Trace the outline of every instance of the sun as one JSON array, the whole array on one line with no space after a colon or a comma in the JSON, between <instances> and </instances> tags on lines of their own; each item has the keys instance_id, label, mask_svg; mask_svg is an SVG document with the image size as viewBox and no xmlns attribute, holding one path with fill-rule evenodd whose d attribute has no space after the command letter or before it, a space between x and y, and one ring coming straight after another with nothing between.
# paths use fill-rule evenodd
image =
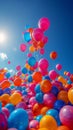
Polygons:
<instances>
[{"instance_id":1,"label":"sun","mask_svg":"<svg viewBox=\"0 0 73 130\"><path fill-rule=\"evenodd\" d=\"M2 31L0 31L0 44L2 44L6 42L7 42L7 36L6 32Z\"/></svg>"}]
</instances>

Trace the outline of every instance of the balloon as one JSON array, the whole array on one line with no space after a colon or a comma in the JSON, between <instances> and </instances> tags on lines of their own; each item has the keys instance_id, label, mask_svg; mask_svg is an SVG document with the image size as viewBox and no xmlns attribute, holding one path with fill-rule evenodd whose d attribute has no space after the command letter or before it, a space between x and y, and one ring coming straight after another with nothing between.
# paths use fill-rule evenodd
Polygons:
<instances>
[{"instance_id":1,"label":"balloon","mask_svg":"<svg viewBox=\"0 0 73 130\"><path fill-rule=\"evenodd\" d=\"M15 78L14 83L15 86L20 86L22 82L22 79L18 77L19 78Z\"/></svg>"},{"instance_id":2,"label":"balloon","mask_svg":"<svg viewBox=\"0 0 73 130\"><path fill-rule=\"evenodd\" d=\"M57 110L53 109L49 109L46 113L46 114L51 116L54 117L54 118L59 126L61 123L60 124L59 113Z\"/></svg>"},{"instance_id":3,"label":"balloon","mask_svg":"<svg viewBox=\"0 0 73 130\"><path fill-rule=\"evenodd\" d=\"M57 70L61 70L62 69L62 65L61 64L57 64L56 67Z\"/></svg>"},{"instance_id":4,"label":"balloon","mask_svg":"<svg viewBox=\"0 0 73 130\"><path fill-rule=\"evenodd\" d=\"M5 115L6 115L7 119L9 117L10 113L8 109L4 107L2 107L2 111L4 114Z\"/></svg>"},{"instance_id":5,"label":"balloon","mask_svg":"<svg viewBox=\"0 0 73 130\"><path fill-rule=\"evenodd\" d=\"M40 88L40 84L37 84L35 87L35 92L37 93L41 92Z\"/></svg>"},{"instance_id":6,"label":"balloon","mask_svg":"<svg viewBox=\"0 0 73 130\"><path fill-rule=\"evenodd\" d=\"M68 98L68 93L65 91L63 90L59 92L57 96L57 99L60 100L64 101L67 105L69 101Z\"/></svg>"},{"instance_id":7,"label":"balloon","mask_svg":"<svg viewBox=\"0 0 73 130\"><path fill-rule=\"evenodd\" d=\"M70 79L73 83L73 74L70 75Z\"/></svg>"},{"instance_id":8,"label":"balloon","mask_svg":"<svg viewBox=\"0 0 73 130\"><path fill-rule=\"evenodd\" d=\"M24 38L24 42L29 42L31 40L31 36L29 32L25 32L23 38Z\"/></svg>"},{"instance_id":9,"label":"balloon","mask_svg":"<svg viewBox=\"0 0 73 130\"><path fill-rule=\"evenodd\" d=\"M53 51L50 53L50 58L54 60L57 58L57 52Z\"/></svg>"},{"instance_id":10,"label":"balloon","mask_svg":"<svg viewBox=\"0 0 73 130\"><path fill-rule=\"evenodd\" d=\"M9 78L10 77L10 73L8 72L5 74L6 78Z\"/></svg>"},{"instance_id":11,"label":"balloon","mask_svg":"<svg viewBox=\"0 0 73 130\"><path fill-rule=\"evenodd\" d=\"M55 70L51 70L50 72L49 70L49 75L50 79L55 80L56 79L58 75L56 71Z\"/></svg>"},{"instance_id":12,"label":"balloon","mask_svg":"<svg viewBox=\"0 0 73 130\"><path fill-rule=\"evenodd\" d=\"M52 108L56 100L56 97L51 93L47 93L49 94L44 94L43 98L44 104L50 108Z\"/></svg>"},{"instance_id":13,"label":"balloon","mask_svg":"<svg viewBox=\"0 0 73 130\"><path fill-rule=\"evenodd\" d=\"M50 129L44 128L40 128L37 130L48 130Z\"/></svg>"},{"instance_id":14,"label":"balloon","mask_svg":"<svg viewBox=\"0 0 73 130\"><path fill-rule=\"evenodd\" d=\"M38 23L39 28L43 31L46 31L50 26L50 22L48 18L44 17L40 19Z\"/></svg>"},{"instance_id":15,"label":"balloon","mask_svg":"<svg viewBox=\"0 0 73 130\"><path fill-rule=\"evenodd\" d=\"M10 128L7 130L18 130L15 128Z\"/></svg>"},{"instance_id":16,"label":"balloon","mask_svg":"<svg viewBox=\"0 0 73 130\"><path fill-rule=\"evenodd\" d=\"M25 52L26 50L26 45L25 44L21 44L20 46L20 50L21 52Z\"/></svg>"},{"instance_id":17,"label":"balloon","mask_svg":"<svg viewBox=\"0 0 73 130\"><path fill-rule=\"evenodd\" d=\"M41 104L35 103L33 106L32 110L34 115L37 116L39 115L41 110L42 106Z\"/></svg>"},{"instance_id":18,"label":"balloon","mask_svg":"<svg viewBox=\"0 0 73 130\"><path fill-rule=\"evenodd\" d=\"M32 76L33 80L37 83L38 83L42 81L42 76L41 72L37 71L38 72L34 72Z\"/></svg>"},{"instance_id":19,"label":"balloon","mask_svg":"<svg viewBox=\"0 0 73 130\"><path fill-rule=\"evenodd\" d=\"M28 72L27 68L24 67L22 70L22 73L25 74Z\"/></svg>"},{"instance_id":20,"label":"balloon","mask_svg":"<svg viewBox=\"0 0 73 130\"><path fill-rule=\"evenodd\" d=\"M30 46L29 50L31 53L35 52L35 48L32 44L32 46Z\"/></svg>"},{"instance_id":21,"label":"balloon","mask_svg":"<svg viewBox=\"0 0 73 130\"><path fill-rule=\"evenodd\" d=\"M57 95L59 92L59 91L58 87L54 86L52 86L51 93L53 93L56 97Z\"/></svg>"},{"instance_id":22,"label":"balloon","mask_svg":"<svg viewBox=\"0 0 73 130\"><path fill-rule=\"evenodd\" d=\"M41 113L40 111L41 115L46 115L46 113L49 109L49 107L45 106L41 109Z\"/></svg>"},{"instance_id":23,"label":"balloon","mask_svg":"<svg viewBox=\"0 0 73 130\"><path fill-rule=\"evenodd\" d=\"M2 81L0 85L2 89L4 89L10 87L10 82L8 80L4 80L3 83Z\"/></svg>"},{"instance_id":24,"label":"balloon","mask_svg":"<svg viewBox=\"0 0 73 130\"><path fill-rule=\"evenodd\" d=\"M38 63L39 68L42 70L46 70L48 68L49 64L47 59L43 58L41 59L40 60Z\"/></svg>"},{"instance_id":25,"label":"balloon","mask_svg":"<svg viewBox=\"0 0 73 130\"><path fill-rule=\"evenodd\" d=\"M34 66L36 63L36 59L34 57L30 57L28 60L28 63L30 66Z\"/></svg>"},{"instance_id":26,"label":"balloon","mask_svg":"<svg viewBox=\"0 0 73 130\"><path fill-rule=\"evenodd\" d=\"M8 124L7 123L7 119L4 113L0 112L0 130L7 130Z\"/></svg>"},{"instance_id":27,"label":"balloon","mask_svg":"<svg viewBox=\"0 0 73 130\"><path fill-rule=\"evenodd\" d=\"M35 97L36 101L39 103L43 103L43 93L39 92L41 93L37 93Z\"/></svg>"},{"instance_id":28,"label":"balloon","mask_svg":"<svg viewBox=\"0 0 73 130\"><path fill-rule=\"evenodd\" d=\"M59 126L57 130L70 130L67 126L63 125L61 126Z\"/></svg>"},{"instance_id":29,"label":"balloon","mask_svg":"<svg viewBox=\"0 0 73 130\"><path fill-rule=\"evenodd\" d=\"M60 100L56 100L56 102L54 104L54 108L58 110L59 111L62 107L66 105L64 101Z\"/></svg>"},{"instance_id":30,"label":"balloon","mask_svg":"<svg viewBox=\"0 0 73 130\"><path fill-rule=\"evenodd\" d=\"M43 33L41 29L37 28L33 30L32 36L35 41L41 41L43 38Z\"/></svg>"},{"instance_id":31,"label":"balloon","mask_svg":"<svg viewBox=\"0 0 73 130\"><path fill-rule=\"evenodd\" d=\"M67 105L63 107L60 112L59 117L60 115L60 119L62 123L62 124L68 126L70 129L71 130L73 129L73 106Z\"/></svg>"},{"instance_id":32,"label":"balloon","mask_svg":"<svg viewBox=\"0 0 73 130\"><path fill-rule=\"evenodd\" d=\"M33 80L33 79L31 75L29 75L28 78L28 82L32 82Z\"/></svg>"},{"instance_id":33,"label":"balloon","mask_svg":"<svg viewBox=\"0 0 73 130\"><path fill-rule=\"evenodd\" d=\"M10 114L10 115L8 119L8 124L9 128L14 128L12 127L23 130L27 128L28 126L28 121L29 123L28 119L28 115L26 111L20 108L15 110ZM22 116L21 117L21 115L22 115Z\"/></svg>"},{"instance_id":34,"label":"balloon","mask_svg":"<svg viewBox=\"0 0 73 130\"><path fill-rule=\"evenodd\" d=\"M5 104L5 108L7 108L8 109L10 113L15 110L15 106L13 104L9 103L6 105Z\"/></svg>"},{"instance_id":35,"label":"balloon","mask_svg":"<svg viewBox=\"0 0 73 130\"><path fill-rule=\"evenodd\" d=\"M72 88L68 91L68 96L69 100L73 105L73 88Z\"/></svg>"},{"instance_id":36,"label":"balloon","mask_svg":"<svg viewBox=\"0 0 73 130\"><path fill-rule=\"evenodd\" d=\"M40 121L40 125L39 123L40 127L41 128L47 128L49 130L57 130L57 125L56 121L52 116L46 115L44 116L43 117Z\"/></svg>"},{"instance_id":37,"label":"balloon","mask_svg":"<svg viewBox=\"0 0 73 130\"><path fill-rule=\"evenodd\" d=\"M0 101L1 101L3 106L5 106L8 102L9 104L10 98L9 100L10 96L9 94L4 94L0 97Z\"/></svg>"},{"instance_id":38,"label":"balloon","mask_svg":"<svg viewBox=\"0 0 73 130\"><path fill-rule=\"evenodd\" d=\"M11 89L9 88L5 88L3 92L10 95L11 93Z\"/></svg>"},{"instance_id":39,"label":"balloon","mask_svg":"<svg viewBox=\"0 0 73 130\"><path fill-rule=\"evenodd\" d=\"M40 123L36 120L31 120L29 124L29 128L38 128L39 124Z\"/></svg>"},{"instance_id":40,"label":"balloon","mask_svg":"<svg viewBox=\"0 0 73 130\"><path fill-rule=\"evenodd\" d=\"M21 95L19 93L15 93L11 95L10 97L10 101L13 105L17 105L20 101L21 103Z\"/></svg>"},{"instance_id":41,"label":"balloon","mask_svg":"<svg viewBox=\"0 0 73 130\"><path fill-rule=\"evenodd\" d=\"M62 76L59 76L58 79L58 81L65 85L66 84L67 84L66 78L65 80Z\"/></svg>"},{"instance_id":42,"label":"balloon","mask_svg":"<svg viewBox=\"0 0 73 130\"><path fill-rule=\"evenodd\" d=\"M27 107L26 103L25 102L21 102L16 105L16 109L21 108L26 109Z\"/></svg>"},{"instance_id":43,"label":"balloon","mask_svg":"<svg viewBox=\"0 0 73 130\"><path fill-rule=\"evenodd\" d=\"M42 80L40 87L41 91L44 93L46 93L50 91L52 86L51 82L49 81L51 80L44 79L46 80Z\"/></svg>"},{"instance_id":44,"label":"balloon","mask_svg":"<svg viewBox=\"0 0 73 130\"><path fill-rule=\"evenodd\" d=\"M17 67L16 65L16 69L18 72L21 68L21 66L19 64Z\"/></svg>"},{"instance_id":45,"label":"balloon","mask_svg":"<svg viewBox=\"0 0 73 130\"><path fill-rule=\"evenodd\" d=\"M39 123L41 119L42 119L43 115L38 115L37 117L36 115L36 119Z\"/></svg>"},{"instance_id":46,"label":"balloon","mask_svg":"<svg viewBox=\"0 0 73 130\"><path fill-rule=\"evenodd\" d=\"M46 52L45 51L42 47L40 50L40 54L42 55Z\"/></svg>"}]
</instances>

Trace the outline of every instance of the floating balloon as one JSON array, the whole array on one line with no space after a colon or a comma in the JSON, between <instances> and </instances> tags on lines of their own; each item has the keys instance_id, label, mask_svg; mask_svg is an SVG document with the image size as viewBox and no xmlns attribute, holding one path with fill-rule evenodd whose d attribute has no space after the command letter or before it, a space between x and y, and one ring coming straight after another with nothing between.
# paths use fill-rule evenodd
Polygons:
<instances>
[{"instance_id":1,"label":"floating balloon","mask_svg":"<svg viewBox=\"0 0 73 130\"><path fill-rule=\"evenodd\" d=\"M0 112L0 130L7 130L8 126L6 115L3 114L5 113Z\"/></svg>"},{"instance_id":2,"label":"floating balloon","mask_svg":"<svg viewBox=\"0 0 73 130\"><path fill-rule=\"evenodd\" d=\"M44 35L43 34L42 30L38 28L37 28L33 30L32 36L35 41L41 41L42 40Z\"/></svg>"},{"instance_id":3,"label":"floating balloon","mask_svg":"<svg viewBox=\"0 0 73 130\"><path fill-rule=\"evenodd\" d=\"M21 95L19 93L15 93L11 95L10 98L10 103L13 103L11 104L16 105L21 102Z\"/></svg>"},{"instance_id":4,"label":"floating balloon","mask_svg":"<svg viewBox=\"0 0 73 130\"><path fill-rule=\"evenodd\" d=\"M43 58L41 59L40 60L38 63L39 68L42 70L46 70L48 68L49 64L47 59Z\"/></svg>"},{"instance_id":5,"label":"floating balloon","mask_svg":"<svg viewBox=\"0 0 73 130\"><path fill-rule=\"evenodd\" d=\"M58 75L56 71L55 70L51 70L50 72L49 70L49 75L50 79L55 80L56 79Z\"/></svg>"},{"instance_id":6,"label":"floating balloon","mask_svg":"<svg viewBox=\"0 0 73 130\"><path fill-rule=\"evenodd\" d=\"M57 64L56 67L57 70L61 70L62 69L62 65L61 64Z\"/></svg>"},{"instance_id":7,"label":"floating balloon","mask_svg":"<svg viewBox=\"0 0 73 130\"><path fill-rule=\"evenodd\" d=\"M36 64L36 60L35 57L31 57L28 59L28 63L30 66L34 66Z\"/></svg>"},{"instance_id":8,"label":"floating balloon","mask_svg":"<svg viewBox=\"0 0 73 130\"><path fill-rule=\"evenodd\" d=\"M73 88L72 88L68 91L68 96L69 100L73 105Z\"/></svg>"},{"instance_id":9,"label":"floating balloon","mask_svg":"<svg viewBox=\"0 0 73 130\"><path fill-rule=\"evenodd\" d=\"M50 53L50 58L54 60L57 58L57 52L54 51Z\"/></svg>"},{"instance_id":10,"label":"floating balloon","mask_svg":"<svg viewBox=\"0 0 73 130\"><path fill-rule=\"evenodd\" d=\"M48 18L44 17L40 19L38 23L39 28L43 30L44 31L46 31L50 26L50 22Z\"/></svg>"},{"instance_id":11,"label":"floating balloon","mask_svg":"<svg viewBox=\"0 0 73 130\"><path fill-rule=\"evenodd\" d=\"M32 76L33 80L38 83L42 81L42 76L41 72L37 71L38 72L34 72Z\"/></svg>"},{"instance_id":12,"label":"floating balloon","mask_svg":"<svg viewBox=\"0 0 73 130\"><path fill-rule=\"evenodd\" d=\"M52 86L51 82L49 81L51 80L49 80L45 79L47 80L42 80L40 87L41 91L44 93L46 93L50 91Z\"/></svg>"},{"instance_id":13,"label":"floating balloon","mask_svg":"<svg viewBox=\"0 0 73 130\"><path fill-rule=\"evenodd\" d=\"M20 50L23 52L27 51L26 50L26 44L21 44L20 46Z\"/></svg>"},{"instance_id":14,"label":"floating balloon","mask_svg":"<svg viewBox=\"0 0 73 130\"><path fill-rule=\"evenodd\" d=\"M15 78L14 83L15 86L20 86L22 82L22 80L19 76L18 78Z\"/></svg>"}]
</instances>

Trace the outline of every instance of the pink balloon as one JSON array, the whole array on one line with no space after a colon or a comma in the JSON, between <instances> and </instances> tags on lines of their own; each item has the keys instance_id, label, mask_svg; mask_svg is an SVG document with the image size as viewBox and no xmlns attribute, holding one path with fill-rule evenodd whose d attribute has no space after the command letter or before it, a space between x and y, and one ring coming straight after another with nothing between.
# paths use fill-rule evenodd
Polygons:
<instances>
[{"instance_id":1,"label":"pink balloon","mask_svg":"<svg viewBox=\"0 0 73 130\"><path fill-rule=\"evenodd\" d=\"M10 114L9 110L7 108L3 107L2 106L2 111L6 116L8 118Z\"/></svg>"},{"instance_id":2,"label":"pink balloon","mask_svg":"<svg viewBox=\"0 0 73 130\"><path fill-rule=\"evenodd\" d=\"M45 45L48 41L48 37L44 36L42 40L44 43Z\"/></svg>"},{"instance_id":3,"label":"pink balloon","mask_svg":"<svg viewBox=\"0 0 73 130\"><path fill-rule=\"evenodd\" d=\"M25 44L21 44L20 46L20 50L23 52L27 51L26 50L26 45Z\"/></svg>"},{"instance_id":4,"label":"pink balloon","mask_svg":"<svg viewBox=\"0 0 73 130\"><path fill-rule=\"evenodd\" d=\"M49 75L50 79L55 80L56 79L58 75L56 71L55 70L51 70L50 72L49 70Z\"/></svg>"},{"instance_id":5,"label":"pink balloon","mask_svg":"<svg viewBox=\"0 0 73 130\"><path fill-rule=\"evenodd\" d=\"M34 30L32 34L33 39L37 41L41 41L42 40L44 35L41 29L37 28L35 29Z\"/></svg>"},{"instance_id":6,"label":"pink balloon","mask_svg":"<svg viewBox=\"0 0 73 130\"><path fill-rule=\"evenodd\" d=\"M44 31L46 31L50 26L50 22L48 18L44 17L45 18L41 18L38 23L39 28L43 30Z\"/></svg>"},{"instance_id":7,"label":"pink balloon","mask_svg":"<svg viewBox=\"0 0 73 130\"><path fill-rule=\"evenodd\" d=\"M37 102L35 98L35 95L33 98L32 96L29 100L29 104L33 106L35 106L33 105L37 103Z\"/></svg>"},{"instance_id":8,"label":"pink balloon","mask_svg":"<svg viewBox=\"0 0 73 130\"><path fill-rule=\"evenodd\" d=\"M62 69L62 65L61 64L57 64L56 67L57 70L61 70Z\"/></svg>"},{"instance_id":9,"label":"pink balloon","mask_svg":"<svg viewBox=\"0 0 73 130\"><path fill-rule=\"evenodd\" d=\"M39 122L36 120L31 120L29 124L29 128L37 128L39 126Z\"/></svg>"},{"instance_id":10,"label":"pink balloon","mask_svg":"<svg viewBox=\"0 0 73 130\"><path fill-rule=\"evenodd\" d=\"M21 66L19 64L17 67L16 65L16 69L18 72L21 68Z\"/></svg>"},{"instance_id":11,"label":"pink balloon","mask_svg":"<svg viewBox=\"0 0 73 130\"><path fill-rule=\"evenodd\" d=\"M27 56L30 57L33 55L30 53L28 53Z\"/></svg>"},{"instance_id":12,"label":"pink balloon","mask_svg":"<svg viewBox=\"0 0 73 130\"><path fill-rule=\"evenodd\" d=\"M48 60L44 58L40 59L40 61L38 63L39 68L42 70L46 70L48 68L49 64Z\"/></svg>"},{"instance_id":13,"label":"pink balloon","mask_svg":"<svg viewBox=\"0 0 73 130\"><path fill-rule=\"evenodd\" d=\"M40 54L42 54L42 56L45 52L43 48L41 49L40 50Z\"/></svg>"},{"instance_id":14,"label":"pink balloon","mask_svg":"<svg viewBox=\"0 0 73 130\"><path fill-rule=\"evenodd\" d=\"M45 105L47 105L47 106L52 108L56 100L56 98L54 94L50 93L46 94L44 94L43 100Z\"/></svg>"}]
</instances>

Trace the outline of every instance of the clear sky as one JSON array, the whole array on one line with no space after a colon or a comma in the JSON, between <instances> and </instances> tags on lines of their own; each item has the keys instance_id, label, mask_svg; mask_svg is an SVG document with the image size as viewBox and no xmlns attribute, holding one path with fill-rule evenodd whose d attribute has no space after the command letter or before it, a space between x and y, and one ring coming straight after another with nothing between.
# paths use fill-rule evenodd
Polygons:
<instances>
[{"instance_id":1,"label":"clear sky","mask_svg":"<svg viewBox=\"0 0 73 130\"><path fill-rule=\"evenodd\" d=\"M0 0L0 31L3 30L5 31L8 36L8 39L6 43L2 44L0 44L0 54L4 53L7 55L6 60L2 60L0 57L0 68L5 67L6 67L9 69L15 69L15 66L18 65L24 66L25 62L27 58L28 48L26 52L22 53L19 49L20 44L23 43L22 33L24 30L26 25L30 25L32 27L37 27L38 20L42 17L48 17L51 23L50 29L46 32L46 36L48 36L49 40L49 41L46 45L45 49L45 53L44 57L46 57L49 61L50 65L50 69L54 69L56 64L58 63L62 64L63 68L62 72L63 70L70 71L72 74L73 72L73 1L71 0ZM58 58L54 61L51 60L49 56L50 52L54 50L55 52L56 50L58 54ZM11 64L9 66L7 62L9 59L11 62ZM39 55L38 53L37 55ZM7 58L8 56L8 60Z\"/></svg>"}]
</instances>

